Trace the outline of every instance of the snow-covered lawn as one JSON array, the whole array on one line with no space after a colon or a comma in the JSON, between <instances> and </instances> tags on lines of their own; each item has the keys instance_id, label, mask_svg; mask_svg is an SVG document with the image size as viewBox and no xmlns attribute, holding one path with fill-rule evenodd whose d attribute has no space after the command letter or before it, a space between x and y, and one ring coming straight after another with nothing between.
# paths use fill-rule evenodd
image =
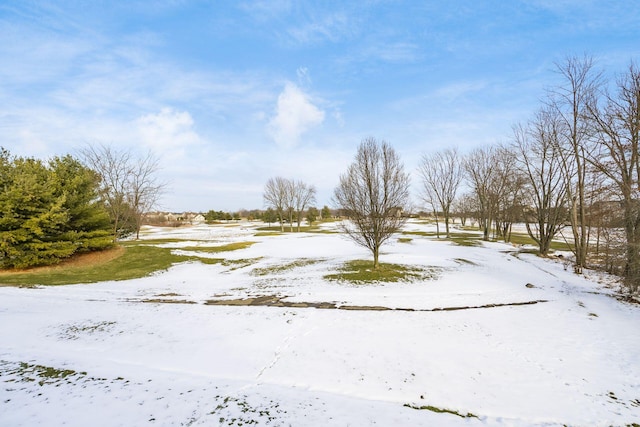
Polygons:
<instances>
[{"instance_id":1,"label":"snow-covered lawn","mask_svg":"<svg viewBox=\"0 0 640 427\"><path fill-rule=\"evenodd\" d=\"M602 426L640 423L640 307L617 300L610 280L592 273L591 280L567 272L561 262L518 253L511 245L490 242L473 248L414 234L403 236L411 241L392 241L382 249L381 262L418 266L430 272L430 278L418 282L359 285L324 280L347 260L371 258L367 252L338 234L300 233L256 236L255 224L243 223L233 226L195 226L190 228L145 230L144 238L181 238L185 243L165 243L172 248L219 245L247 241L257 242L244 250L202 255L227 258L228 262L218 264L182 263L148 278L127 281L30 289L0 287L0 426L270 425L319 426L543 425ZM287 303L329 303L334 308L210 305L269 295ZM433 231L430 225L408 223L407 231ZM344 309L352 307L385 307L393 310Z\"/></svg>"}]
</instances>

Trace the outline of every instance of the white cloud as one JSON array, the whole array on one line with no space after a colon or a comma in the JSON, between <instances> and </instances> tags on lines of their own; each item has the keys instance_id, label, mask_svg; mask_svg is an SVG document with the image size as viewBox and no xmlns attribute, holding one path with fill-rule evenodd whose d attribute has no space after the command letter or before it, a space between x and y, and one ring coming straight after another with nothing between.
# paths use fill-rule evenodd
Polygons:
<instances>
[{"instance_id":1,"label":"white cloud","mask_svg":"<svg viewBox=\"0 0 640 427\"><path fill-rule=\"evenodd\" d=\"M188 146L199 145L201 142L201 138L193 129L194 122L188 111L176 111L170 108L164 107L158 114L148 114L141 117L136 120L137 125L142 141L142 143L155 150L166 152L166 151L179 152Z\"/></svg>"},{"instance_id":2,"label":"white cloud","mask_svg":"<svg viewBox=\"0 0 640 427\"><path fill-rule=\"evenodd\" d=\"M276 114L269 123L268 128L269 132L277 144L282 147L289 148L297 145L302 134L319 125L324 121L325 113L312 103L308 95L303 92L294 84L288 81L283 91L278 97Z\"/></svg>"}]
</instances>

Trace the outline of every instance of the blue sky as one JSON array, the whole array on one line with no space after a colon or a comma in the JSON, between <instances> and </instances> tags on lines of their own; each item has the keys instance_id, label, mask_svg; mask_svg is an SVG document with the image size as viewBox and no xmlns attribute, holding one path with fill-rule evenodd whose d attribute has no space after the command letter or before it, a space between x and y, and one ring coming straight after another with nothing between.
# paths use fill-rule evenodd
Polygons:
<instances>
[{"instance_id":1,"label":"blue sky","mask_svg":"<svg viewBox=\"0 0 640 427\"><path fill-rule=\"evenodd\" d=\"M318 206L329 204L333 189L351 161L361 140L371 136L388 141L400 154L418 189L415 168L422 154L456 146L462 151L510 139L512 125L532 117L547 89L560 81L553 64L573 55L591 54L608 75L623 72L629 62L640 58L640 10L635 1L546 0L516 1L193 1L5 0L0 3L0 142L14 154L42 158L71 153L88 144L104 144L141 153L151 150L161 159L161 178L169 184L160 208L175 211L229 210L263 208L262 189L268 178L278 175L301 180L318 187Z\"/></svg>"}]
</instances>

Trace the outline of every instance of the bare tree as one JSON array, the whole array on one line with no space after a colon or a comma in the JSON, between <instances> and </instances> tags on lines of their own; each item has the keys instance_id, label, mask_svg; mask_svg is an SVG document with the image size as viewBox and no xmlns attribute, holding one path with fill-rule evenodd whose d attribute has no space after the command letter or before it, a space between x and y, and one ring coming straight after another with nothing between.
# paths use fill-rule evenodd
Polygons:
<instances>
[{"instance_id":1,"label":"bare tree","mask_svg":"<svg viewBox=\"0 0 640 427\"><path fill-rule=\"evenodd\" d=\"M476 149L467 155L463 164L468 180L477 200L479 226L483 232L483 240L489 240L491 226L495 217L495 213L492 204L492 188L495 178L497 166L495 162L495 148L490 147L480 148Z\"/></svg>"},{"instance_id":2,"label":"bare tree","mask_svg":"<svg viewBox=\"0 0 640 427\"><path fill-rule=\"evenodd\" d=\"M488 241L491 236L493 226L493 238L502 237L505 241L509 241L512 223L519 219L520 202L523 180L514 163L514 154L507 146L497 145L476 149L467 155L463 164L469 183L477 200L478 218L483 235L483 240Z\"/></svg>"},{"instance_id":3,"label":"bare tree","mask_svg":"<svg viewBox=\"0 0 640 427\"><path fill-rule=\"evenodd\" d=\"M155 206L165 188L165 184L158 182L157 173L159 169L159 160L150 152L144 157L136 158L131 150L118 150L106 145L100 144L97 145L90 145L80 150L80 155L86 165L97 173L100 178L100 196L108 210L112 221L114 241L128 232L135 231L137 239L138 237L143 215Z\"/></svg>"},{"instance_id":4,"label":"bare tree","mask_svg":"<svg viewBox=\"0 0 640 427\"><path fill-rule=\"evenodd\" d=\"M301 181L297 181L292 183L293 199L293 205L296 211L297 229L298 233L300 230L300 226L304 210L313 203L315 203L316 188L312 185L308 185Z\"/></svg>"},{"instance_id":5,"label":"bare tree","mask_svg":"<svg viewBox=\"0 0 640 427\"><path fill-rule=\"evenodd\" d=\"M488 191L489 203L489 207L494 222L493 233L493 238L501 238L508 242L510 240L512 224L519 220L520 216L522 191L524 180L515 163L515 153L507 146L500 144L494 147L492 151L492 161L494 166L490 175Z\"/></svg>"},{"instance_id":6,"label":"bare tree","mask_svg":"<svg viewBox=\"0 0 640 427\"><path fill-rule=\"evenodd\" d=\"M559 130L559 124L555 115L546 110L542 110L525 126L519 125L514 127L514 149L517 154L515 158L518 166L523 172L526 179L525 196L526 203L530 208L529 213L524 218L528 234L538 244L540 255L547 255L550 248L551 242L558 232L563 228L566 217L566 193L567 187L566 176L563 172L560 158L556 150Z\"/></svg>"},{"instance_id":7,"label":"bare tree","mask_svg":"<svg viewBox=\"0 0 640 427\"><path fill-rule=\"evenodd\" d=\"M623 273L628 289L632 292L637 292L640 286L640 156L640 70L636 64L631 63L626 73L620 76L617 81L617 91L614 95L606 94L604 107L599 109L592 105L590 117L598 129L597 150L590 157L591 163L596 167L597 171L607 177L614 189L613 193L622 206L626 241L626 255Z\"/></svg>"},{"instance_id":8,"label":"bare tree","mask_svg":"<svg viewBox=\"0 0 640 427\"><path fill-rule=\"evenodd\" d=\"M406 218L402 216L402 212L409 209L409 193L410 179L394 149L385 141L380 142L373 138L368 138L361 142L354 161L340 178L340 182L334 193L334 202L345 214L350 221L342 223L342 230L356 243L371 250L374 260L374 268L378 269L380 247L405 223Z\"/></svg>"},{"instance_id":9,"label":"bare tree","mask_svg":"<svg viewBox=\"0 0 640 427\"><path fill-rule=\"evenodd\" d=\"M284 181L283 186L285 197L284 204L285 202L285 211L286 211L290 229L289 228L290 232L293 232L293 226L295 207L295 181L288 179Z\"/></svg>"},{"instance_id":10,"label":"bare tree","mask_svg":"<svg viewBox=\"0 0 640 427\"><path fill-rule=\"evenodd\" d=\"M121 230L121 225L127 221L127 216L130 211L127 201L127 184L130 171L131 153L128 151L118 151L106 145L98 144L100 145L90 145L80 150L80 154L84 163L90 168L96 172L100 178L100 197L103 201L109 213L111 219L114 242L118 238Z\"/></svg>"},{"instance_id":11,"label":"bare tree","mask_svg":"<svg viewBox=\"0 0 640 427\"><path fill-rule=\"evenodd\" d=\"M296 217L297 229L299 232L304 210L315 202L315 198L316 190L314 186L305 183L301 181L297 181L280 177L276 177L268 180L265 186L263 197L266 205L273 208L276 212L279 219L281 231L284 231L284 223L286 218L290 225L290 231L293 231L294 213Z\"/></svg>"},{"instance_id":12,"label":"bare tree","mask_svg":"<svg viewBox=\"0 0 640 427\"><path fill-rule=\"evenodd\" d=\"M474 219L477 219L477 202L475 197L471 193L467 193L455 199L452 207L453 211L453 214L459 217L462 225L465 228L467 219L469 219L473 222Z\"/></svg>"},{"instance_id":13,"label":"bare tree","mask_svg":"<svg viewBox=\"0 0 640 427\"><path fill-rule=\"evenodd\" d=\"M265 185L263 196L264 201L267 206L274 209L278 217L281 231L284 231L284 216L287 209L291 206L289 202L290 198L290 181L281 177L276 177L274 178L270 178Z\"/></svg>"},{"instance_id":14,"label":"bare tree","mask_svg":"<svg viewBox=\"0 0 640 427\"><path fill-rule=\"evenodd\" d=\"M451 206L456 196L457 191L463 177L462 173L461 160L456 149L448 149L429 155L424 155L419 166L419 171L422 178L422 196L424 200L431 204L435 212L439 208L442 212L444 217L446 233L446 238L450 237L450 231L449 227Z\"/></svg>"},{"instance_id":15,"label":"bare tree","mask_svg":"<svg viewBox=\"0 0 640 427\"><path fill-rule=\"evenodd\" d=\"M134 218L136 231L136 239L138 239L143 217L145 212L149 212L158 202L160 197L165 189L166 185L158 180L157 175L159 168L159 159L149 152L145 156L138 159L130 166L128 185L127 201L132 210Z\"/></svg>"},{"instance_id":16,"label":"bare tree","mask_svg":"<svg viewBox=\"0 0 640 427\"><path fill-rule=\"evenodd\" d=\"M589 57L580 58L570 57L563 62L556 64L557 70L564 80L562 84L549 91L549 111L555 114L560 125L557 150L561 157L563 170L567 179L567 194L573 238L573 249L575 257L574 272L580 275L587 262L588 240L586 181L588 170L586 162L592 148L593 128L588 117L590 107L593 103L601 82L601 75L595 72L593 60Z\"/></svg>"}]
</instances>

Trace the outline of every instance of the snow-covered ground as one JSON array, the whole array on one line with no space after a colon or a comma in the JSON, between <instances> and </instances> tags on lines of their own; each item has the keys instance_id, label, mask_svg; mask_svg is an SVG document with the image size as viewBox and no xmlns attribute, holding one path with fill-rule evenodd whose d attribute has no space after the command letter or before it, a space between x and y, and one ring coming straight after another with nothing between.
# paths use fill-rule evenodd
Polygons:
<instances>
[{"instance_id":1,"label":"snow-covered ground","mask_svg":"<svg viewBox=\"0 0 640 427\"><path fill-rule=\"evenodd\" d=\"M234 226L195 226L190 228L145 230L144 238L181 238L186 242L165 244L180 252L180 247L248 241L257 242L245 249L201 256L224 257L230 262L216 264L184 263L150 277L126 281L27 289L0 286L0 426L279 425L305 426L534 425L610 426L640 423L640 307L617 300L611 282L600 276L579 277L566 270L561 262L518 253L513 246L493 242L470 248L416 234L401 236L411 241L390 241L383 249L380 261L422 267L430 277L419 282L359 285L324 280L347 260L371 258L368 252L338 234L299 233L256 237L255 225L244 223ZM334 308L210 305L209 300L235 300L271 295L289 303L330 303ZM431 225L408 223L407 231L432 231ZM379 306L394 310L347 310L345 306Z\"/></svg>"}]
</instances>

